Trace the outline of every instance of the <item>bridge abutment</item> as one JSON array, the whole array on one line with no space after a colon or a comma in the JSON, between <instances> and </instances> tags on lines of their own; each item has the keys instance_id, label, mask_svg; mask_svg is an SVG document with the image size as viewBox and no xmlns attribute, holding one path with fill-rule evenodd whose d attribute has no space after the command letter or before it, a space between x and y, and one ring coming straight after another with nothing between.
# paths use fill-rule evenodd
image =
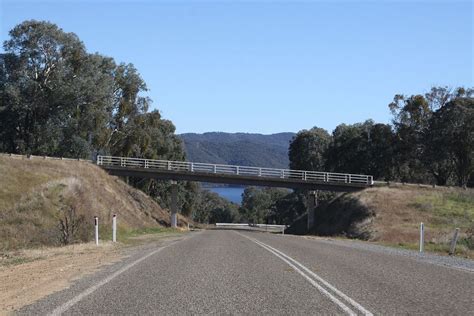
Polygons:
<instances>
[{"instance_id":1,"label":"bridge abutment","mask_svg":"<svg viewBox=\"0 0 474 316\"><path fill-rule=\"evenodd\" d=\"M307 210L308 214L307 219L307 227L308 233L314 227L315 221L315 210L317 206L318 201L317 198L317 191L310 191L308 192L307 201Z\"/></svg>"},{"instance_id":2,"label":"bridge abutment","mask_svg":"<svg viewBox=\"0 0 474 316\"><path fill-rule=\"evenodd\" d=\"M178 188L177 181L171 181L171 208L170 206L171 212L171 216L170 221L172 229L173 228L177 228L177 220L178 204L177 206L178 200Z\"/></svg>"}]
</instances>

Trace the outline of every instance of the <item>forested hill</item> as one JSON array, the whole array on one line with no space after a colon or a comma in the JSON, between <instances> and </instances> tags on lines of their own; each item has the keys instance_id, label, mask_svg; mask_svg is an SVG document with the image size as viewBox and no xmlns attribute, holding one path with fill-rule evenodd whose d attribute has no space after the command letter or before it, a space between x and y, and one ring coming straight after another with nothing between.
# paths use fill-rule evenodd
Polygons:
<instances>
[{"instance_id":1,"label":"forested hill","mask_svg":"<svg viewBox=\"0 0 474 316\"><path fill-rule=\"evenodd\" d=\"M212 132L202 134L188 133L179 135L184 143L187 159L194 162L199 162L240 165L255 166L261 166L277 168L288 168L288 146L295 133L280 133L268 135L245 133L233 133Z\"/></svg>"}]
</instances>

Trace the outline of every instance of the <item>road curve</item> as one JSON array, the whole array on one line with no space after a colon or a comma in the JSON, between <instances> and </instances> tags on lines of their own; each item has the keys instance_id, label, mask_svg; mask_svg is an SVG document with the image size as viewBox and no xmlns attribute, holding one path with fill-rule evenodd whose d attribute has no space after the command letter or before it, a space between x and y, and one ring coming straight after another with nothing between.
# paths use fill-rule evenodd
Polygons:
<instances>
[{"instance_id":1,"label":"road curve","mask_svg":"<svg viewBox=\"0 0 474 316\"><path fill-rule=\"evenodd\" d=\"M210 230L189 235L183 239L160 248L150 249L136 254L125 262L108 268L75 284L71 288L52 295L21 310L20 314L188 314L345 314L349 315L394 314L451 314L465 315L474 313L474 273L418 261L411 258L290 236L275 235L266 233L225 230Z\"/></svg>"}]
</instances>

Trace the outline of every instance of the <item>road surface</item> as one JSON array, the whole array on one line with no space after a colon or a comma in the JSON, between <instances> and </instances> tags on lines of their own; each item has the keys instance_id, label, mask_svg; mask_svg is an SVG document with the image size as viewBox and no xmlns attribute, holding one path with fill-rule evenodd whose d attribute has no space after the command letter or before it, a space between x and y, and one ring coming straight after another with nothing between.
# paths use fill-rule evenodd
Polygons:
<instances>
[{"instance_id":1,"label":"road surface","mask_svg":"<svg viewBox=\"0 0 474 316\"><path fill-rule=\"evenodd\" d=\"M474 315L474 274L472 270L443 266L405 256L329 242L286 235L276 235L267 233L226 230L208 230L189 234L181 239L157 248L146 249L124 261L77 282L71 288L52 295L19 311L26 314L145 314L176 315L191 314L265 314L270 315L355 314L413 314Z\"/></svg>"}]
</instances>

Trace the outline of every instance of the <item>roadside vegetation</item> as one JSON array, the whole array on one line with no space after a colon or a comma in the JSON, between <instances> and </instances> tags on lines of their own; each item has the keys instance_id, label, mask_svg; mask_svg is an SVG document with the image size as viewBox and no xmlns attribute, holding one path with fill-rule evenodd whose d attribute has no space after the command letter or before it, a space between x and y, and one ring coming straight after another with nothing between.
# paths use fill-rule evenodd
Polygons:
<instances>
[{"instance_id":1,"label":"roadside vegetation","mask_svg":"<svg viewBox=\"0 0 474 316\"><path fill-rule=\"evenodd\" d=\"M453 236L455 228L461 228L455 254L474 259L474 190L442 187L436 188L421 187L406 185L398 186L370 188L360 192L343 194L321 206L316 213L316 225L312 233L319 235L342 236L372 241L388 245L416 250L419 246L419 226L422 221L425 225L425 251L433 251L445 254L449 253L449 246Z\"/></svg>"},{"instance_id":2,"label":"roadside vegetation","mask_svg":"<svg viewBox=\"0 0 474 316\"><path fill-rule=\"evenodd\" d=\"M150 110L152 101L147 95L147 85L133 64L116 61L111 57L89 52L76 34L66 32L51 22L29 20L16 25L9 33L9 38L3 43L4 53L0 53L0 152L19 154L90 159L94 159L97 154L134 157L153 159L184 160L185 156L181 141L175 134L175 127L171 121L162 118L159 110ZM170 203L170 182L151 179L138 179L129 177L127 183L151 196L162 208L168 208ZM197 185L182 181L179 185L179 200L184 215L190 215Z\"/></svg>"},{"instance_id":3,"label":"roadside vegetation","mask_svg":"<svg viewBox=\"0 0 474 316\"><path fill-rule=\"evenodd\" d=\"M14 158L6 156L0 156L0 221L0 252L24 248L35 248L47 245L51 246L90 241L93 237L93 216L99 216L100 234L101 240L111 240L112 215L117 213L118 221L119 237L157 230L162 231L169 225L169 212L163 209L151 198L142 192L129 186L118 178L109 175L101 169L89 162ZM182 226L187 227L188 220L180 215L179 221Z\"/></svg>"}]
</instances>

